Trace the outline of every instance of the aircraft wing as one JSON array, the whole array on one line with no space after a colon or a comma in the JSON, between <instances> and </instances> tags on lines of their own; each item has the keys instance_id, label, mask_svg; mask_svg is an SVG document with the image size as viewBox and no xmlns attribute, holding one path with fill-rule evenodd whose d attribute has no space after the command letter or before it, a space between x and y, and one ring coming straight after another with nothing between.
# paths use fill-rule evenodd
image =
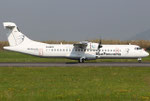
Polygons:
<instances>
[{"instance_id":1,"label":"aircraft wing","mask_svg":"<svg viewBox=\"0 0 150 101\"><path fill-rule=\"evenodd\" d=\"M75 48L79 48L84 49L88 46L88 41L83 41L75 44L73 44Z\"/></svg>"}]
</instances>

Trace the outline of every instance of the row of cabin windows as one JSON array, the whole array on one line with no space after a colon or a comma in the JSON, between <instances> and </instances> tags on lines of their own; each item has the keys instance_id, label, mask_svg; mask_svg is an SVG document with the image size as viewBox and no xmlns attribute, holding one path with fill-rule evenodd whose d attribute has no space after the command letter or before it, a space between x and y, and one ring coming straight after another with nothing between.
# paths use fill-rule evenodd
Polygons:
<instances>
[{"instance_id":1,"label":"row of cabin windows","mask_svg":"<svg viewBox=\"0 0 150 101\"><path fill-rule=\"evenodd\" d=\"M72 49L74 50L68 49L46 49L46 51L67 51L65 52L72 51L82 51L80 52L87 51L87 52L91 51L96 52L97 51L99 50L92 49ZM121 50L117 49L101 49L98 51L101 51L104 52L102 51L107 52L121 52Z\"/></svg>"}]
</instances>

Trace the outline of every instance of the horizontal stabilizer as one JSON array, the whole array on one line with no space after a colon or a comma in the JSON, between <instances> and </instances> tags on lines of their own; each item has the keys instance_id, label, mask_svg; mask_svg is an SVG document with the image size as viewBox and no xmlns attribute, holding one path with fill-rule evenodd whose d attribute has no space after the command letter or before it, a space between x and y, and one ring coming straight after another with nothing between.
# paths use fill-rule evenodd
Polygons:
<instances>
[{"instance_id":1,"label":"horizontal stabilizer","mask_svg":"<svg viewBox=\"0 0 150 101\"><path fill-rule=\"evenodd\" d=\"M17 24L10 22L4 22L3 25L5 29L7 29L5 28L11 29L17 26L15 25Z\"/></svg>"}]
</instances>

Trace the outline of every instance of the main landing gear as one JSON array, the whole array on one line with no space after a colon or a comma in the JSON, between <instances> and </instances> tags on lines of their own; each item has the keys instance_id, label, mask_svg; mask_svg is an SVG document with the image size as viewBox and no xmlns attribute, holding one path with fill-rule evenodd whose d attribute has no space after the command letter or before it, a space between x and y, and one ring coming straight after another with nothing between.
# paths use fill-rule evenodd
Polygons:
<instances>
[{"instance_id":1,"label":"main landing gear","mask_svg":"<svg viewBox=\"0 0 150 101\"><path fill-rule=\"evenodd\" d=\"M141 63L142 62L142 58L138 58L138 63Z\"/></svg>"},{"instance_id":2,"label":"main landing gear","mask_svg":"<svg viewBox=\"0 0 150 101\"><path fill-rule=\"evenodd\" d=\"M84 63L85 62L85 58L81 58L77 61L80 63Z\"/></svg>"}]
</instances>

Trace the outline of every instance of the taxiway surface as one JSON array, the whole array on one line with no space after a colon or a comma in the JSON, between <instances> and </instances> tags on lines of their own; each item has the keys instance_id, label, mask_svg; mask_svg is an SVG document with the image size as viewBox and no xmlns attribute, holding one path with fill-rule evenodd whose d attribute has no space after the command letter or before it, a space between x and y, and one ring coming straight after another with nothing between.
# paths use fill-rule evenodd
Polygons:
<instances>
[{"instance_id":1,"label":"taxiway surface","mask_svg":"<svg viewBox=\"0 0 150 101\"><path fill-rule=\"evenodd\" d=\"M123 62L124 63L120 62L110 62L94 63L77 63L73 62L73 63L68 62L66 63L0 63L0 67L83 67L90 66L88 67L93 66L95 66L104 67L102 66L107 67L105 66L112 67L150 67L150 63L135 63L137 62L133 63L133 62L131 63L127 62L129 63Z\"/></svg>"}]
</instances>

